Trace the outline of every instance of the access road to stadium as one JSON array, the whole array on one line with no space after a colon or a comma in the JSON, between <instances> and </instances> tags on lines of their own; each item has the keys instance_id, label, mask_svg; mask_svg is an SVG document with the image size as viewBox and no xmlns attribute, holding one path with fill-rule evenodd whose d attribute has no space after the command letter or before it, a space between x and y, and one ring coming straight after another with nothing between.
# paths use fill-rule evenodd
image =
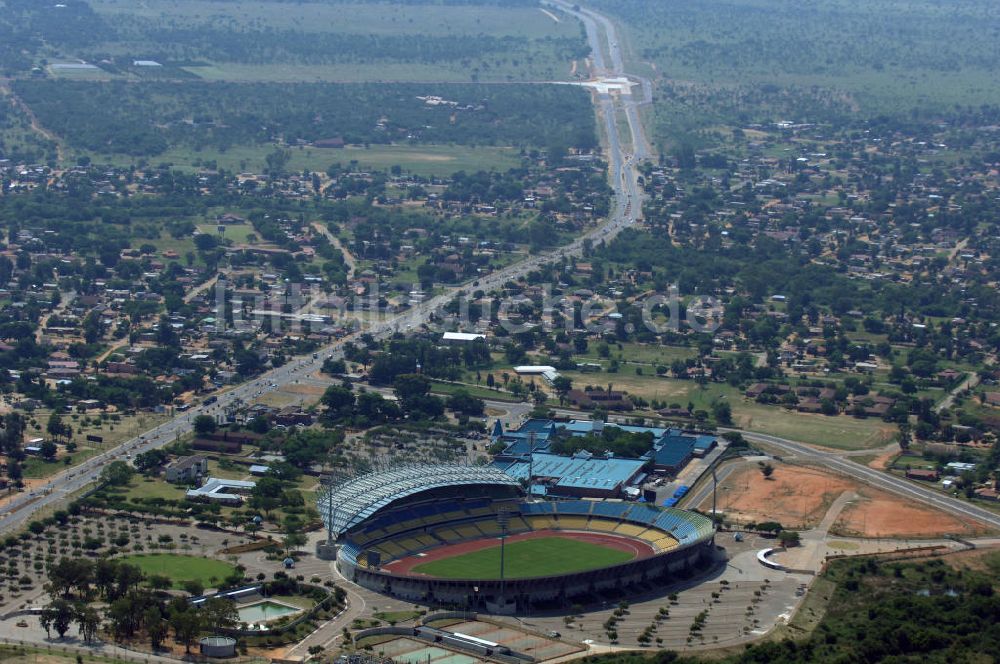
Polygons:
<instances>
[{"instance_id":1,"label":"access road to stadium","mask_svg":"<svg viewBox=\"0 0 1000 664\"><path fill-rule=\"evenodd\" d=\"M581 255L586 242L595 243L612 239L641 215L642 196L638 182L637 161L648 156L648 142L636 109L643 100L622 98L633 146L638 146L636 154L629 154L620 135L615 102L609 94L595 94L598 109L604 121L610 184L615 194L613 209L607 220L565 246L534 256L458 287L453 287L401 314L373 324L366 332L377 338L385 338L398 331L414 328L428 321L431 315L457 295L472 287L486 291L492 291L537 269L544 264L563 257ZM344 342L355 339L353 335L327 346L311 356L302 356L218 395L216 403L211 406L198 405L183 416L177 417L87 461L73 469L54 476L46 483L0 507L0 533L12 531L24 525L40 510L52 507L96 481L105 464L163 446L192 430L194 418L201 414L218 415L273 390L278 386L297 382L317 368L317 357L342 357ZM578 11L560 0L552 0L552 4L584 22L593 54L595 74L607 76L625 76L618 38L610 21L590 10ZM610 65L604 61L605 48L610 55ZM644 95L650 89L643 84Z\"/></svg>"}]
</instances>

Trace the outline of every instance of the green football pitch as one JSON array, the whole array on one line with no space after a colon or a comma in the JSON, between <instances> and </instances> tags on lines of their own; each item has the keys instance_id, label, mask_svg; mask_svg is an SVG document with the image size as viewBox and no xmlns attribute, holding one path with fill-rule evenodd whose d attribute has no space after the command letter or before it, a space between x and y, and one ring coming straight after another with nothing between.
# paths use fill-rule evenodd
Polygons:
<instances>
[{"instance_id":1,"label":"green football pitch","mask_svg":"<svg viewBox=\"0 0 1000 664\"><path fill-rule=\"evenodd\" d=\"M600 568L629 561L635 557L633 553L622 551L597 544L561 537L544 537L508 542L505 546L505 577L509 579L559 575ZM494 579L500 577L500 544L492 547L416 565L411 571L439 578Z\"/></svg>"}]
</instances>

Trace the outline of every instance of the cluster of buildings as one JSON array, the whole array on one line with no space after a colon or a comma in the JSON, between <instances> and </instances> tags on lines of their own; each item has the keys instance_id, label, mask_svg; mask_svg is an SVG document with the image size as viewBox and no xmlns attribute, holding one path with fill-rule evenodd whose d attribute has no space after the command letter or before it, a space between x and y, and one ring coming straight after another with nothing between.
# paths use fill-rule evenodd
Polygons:
<instances>
[{"instance_id":1,"label":"cluster of buildings","mask_svg":"<svg viewBox=\"0 0 1000 664\"><path fill-rule=\"evenodd\" d=\"M495 422L490 435L492 444L503 448L494 456L493 465L515 478L529 484L532 494L559 497L616 498L640 498L640 488L652 473L675 476L694 458L705 456L719 445L719 439L714 435L661 427L603 423L598 420L577 420L561 421L529 418L517 430L505 430L499 420ZM582 450L571 456L555 454L551 448L556 436L585 436L601 433L605 427L614 427L629 433L650 433L652 440L650 449L636 458L622 458L604 450Z\"/></svg>"}]
</instances>

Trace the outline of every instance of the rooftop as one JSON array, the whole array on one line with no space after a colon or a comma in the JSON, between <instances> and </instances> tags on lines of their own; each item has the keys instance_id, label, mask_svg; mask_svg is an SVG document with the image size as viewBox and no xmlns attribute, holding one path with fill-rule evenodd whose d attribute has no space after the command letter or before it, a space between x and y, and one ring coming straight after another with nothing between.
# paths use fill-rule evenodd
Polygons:
<instances>
[{"instance_id":1,"label":"rooftop","mask_svg":"<svg viewBox=\"0 0 1000 664\"><path fill-rule=\"evenodd\" d=\"M316 504L332 536L336 537L398 500L436 488L475 484L484 485L519 486L515 480L498 469L488 466L470 466L458 464L404 464L391 469L372 472L349 479L327 491L322 492Z\"/></svg>"},{"instance_id":2,"label":"rooftop","mask_svg":"<svg viewBox=\"0 0 1000 664\"><path fill-rule=\"evenodd\" d=\"M626 459L586 456L567 457L546 453L533 453L531 472L535 478L554 478L556 487L597 489L611 491L629 483L643 467L646 461L638 459ZM496 462L496 466L502 468L505 473L518 480L527 479L529 472L529 463L526 458L512 462Z\"/></svg>"},{"instance_id":3,"label":"rooftop","mask_svg":"<svg viewBox=\"0 0 1000 664\"><path fill-rule=\"evenodd\" d=\"M215 500L239 500L242 496L238 492L245 493L254 489L256 485L254 481L249 481L215 478L208 478L202 486L196 489L191 489L186 492L187 498L201 498Z\"/></svg>"}]
</instances>

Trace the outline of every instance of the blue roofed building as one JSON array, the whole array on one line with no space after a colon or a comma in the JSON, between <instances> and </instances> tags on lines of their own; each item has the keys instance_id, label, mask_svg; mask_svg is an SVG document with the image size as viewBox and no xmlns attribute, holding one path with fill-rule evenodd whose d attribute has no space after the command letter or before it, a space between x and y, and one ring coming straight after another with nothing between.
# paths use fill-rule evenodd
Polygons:
<instances>
[{"instance_id":1,"label":"blue roofed building","mask_svg":"<svg viewBox=\"0 0 1000 664\"><path fill-rule=\"evenodd\" d=\"M538 452L547 452L550 445L550 439L556 432L556 423L550 420L540 419L530 419L523 423L519 429L505 432L501 423L498 419L491 433L491 440L494 444L498 442L503 443L505 447L501 453L496 455L496 459L509 460L525 456L531 451Z\"/></svg>"},{"instance_id":2,"label":"blue roofed building","mask_svg":"<svg viewBox=\"0 0 1000 664\"><path fill-rule=\"evenodd\" d=\"M653 469L658 472L675 474L686 466L693 457L703 457L717 445L717 440L715 436L704 434L691 434L685 433L678 429L671 429L655 440L652 451L646 456L653 459Z\"/></svg>"},{"instance_id":3,"label":"blue roofed building","mask_svg":"<svg viewBox=\"0 0 1000 664\"><path fill-rule=\"evenodd\" d=\"M536 495L542 494L554 497L624 498L627 488L640 484L645 477L644 468L648 461L644 459L626 459L604 456L596 456L586 452L580 452L571 457L545 453L534 453L530 459L526 457L511 461L496 460L493 465L515 479L526 481L532 476L532 493Z\"/></svg>"},{"instance_id":4,"label":"blue roofed building","mask_svg":"<svg viewBox=\"0 0 1000 664\"><path fill-rule=\"evenodd\" d=\"M552 439L556 434L564 432L574 436L599 435L607 427L615 427L630 433L652 433L653 440L650 450L639 459L643 461L652 461L654 471L676 474L694 457L703 457L719 443L715 435L693 432L688 432L675 428L619 424L588 420L555 421L544 419L528 419L518 430L504 431L498 420L491 433L492 443L500 442L505 445L503 451L495 456L497 462L512 462L526 458L529 453L546 454L550 452Z\"/></svg>"}]
</instances>

